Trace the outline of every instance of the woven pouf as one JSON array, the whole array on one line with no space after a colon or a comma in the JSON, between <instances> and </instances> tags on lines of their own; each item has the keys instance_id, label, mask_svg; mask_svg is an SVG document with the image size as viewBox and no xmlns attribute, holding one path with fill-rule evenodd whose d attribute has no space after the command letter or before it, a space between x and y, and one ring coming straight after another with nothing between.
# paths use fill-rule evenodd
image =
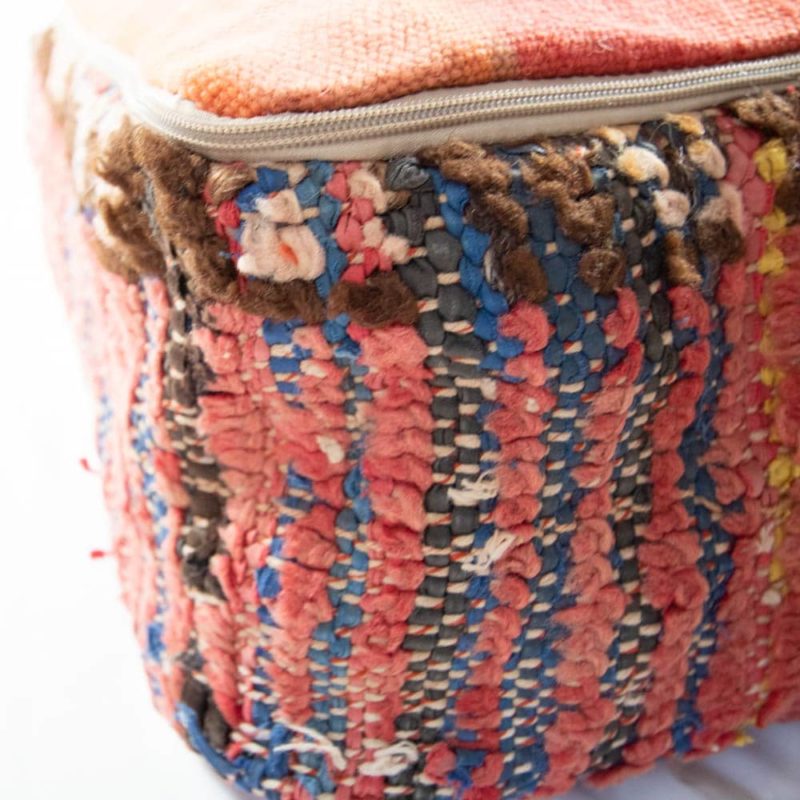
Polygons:
<instances>
[{"instance_id":1,"label":"woven pouf","mask_svg":"<svg viewBox=\"0 0 800 800\"><path fill-rule=\"evenodd\" d=\"M39 45L33 133L42 172L54 271L75 325L98 406L97 440L119 571L156 706L227 781L265 798L492 800L555 796L581 779L600 785L643 771L667 753L691 758L747 741L749 727L800 717L800 103L796 90L746 92L696 110L501 142L454 134L380 157L225 158L160 131L131 108L126 86L51 33ZM316 108L277 108L253 92L254 113L218 106L188 79L184 99L222 116L315 112ZM469 83L557 74L490 72ZM770 42L739 57L772 54ZM438 87L421 80L402 93Z\"/></svg>"}]
</instances>

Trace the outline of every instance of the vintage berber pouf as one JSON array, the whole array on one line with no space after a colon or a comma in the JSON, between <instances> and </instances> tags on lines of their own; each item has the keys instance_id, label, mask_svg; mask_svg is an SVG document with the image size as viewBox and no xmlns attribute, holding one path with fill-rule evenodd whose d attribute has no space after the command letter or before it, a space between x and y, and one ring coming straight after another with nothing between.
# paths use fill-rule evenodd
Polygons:
<instances>
[{"instance_id":1,"label":"vintage berber pouf","mask_svg":"<svg viewBox=\"0 0 800 800\"><path fill-rule=\"evenodd\" d=\"M38 42L32 135L42 170L48 234L57 280L75 325L97 403L97 440L119 571L156 706L225 780L265 798L508 800L559 795L579 780L599 786L641 772L663 756L696 757L747 741L750 728L800 717L800 93L800 4L795 0L608 0L339 0L244 0L236 3L74 0L68 15Z\"/></svg>"}]
</instances>

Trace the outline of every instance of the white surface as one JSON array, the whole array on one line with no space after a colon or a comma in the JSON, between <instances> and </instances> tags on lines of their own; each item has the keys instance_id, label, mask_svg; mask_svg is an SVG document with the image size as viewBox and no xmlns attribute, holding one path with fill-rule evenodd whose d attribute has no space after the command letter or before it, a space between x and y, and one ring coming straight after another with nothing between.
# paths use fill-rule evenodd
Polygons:
<instances>
[{"instance_id":1,"label":"white surface","mask_svg":"<svg viewBox=\"0 0 800 800\"><path fill-rule=\"evenodd\" d=\"M44 263L36 183L27 160L24 120L29 31L52 15L56 2L16 4L14 19L0 30L0 58L5 75L0 150L4 155L4 189L0 197L0 222L4 251L0 306L0 536L0 799L5 800L141 800L232 800L236 795L222 785L152 708L127 616L119 600L113 561L89 559L90 550L109 546L98 479L78 467L81 456L93 460L93 424L89 399L81 381L77 354ZM694 800L703 796L717 800L798 800L800 796L800 725L778 727L759 735L756 747L728 753L671 773L664 768L609 792L572 792L570 800L590 797L605 800Z\"/></svg>"}]
</instances>

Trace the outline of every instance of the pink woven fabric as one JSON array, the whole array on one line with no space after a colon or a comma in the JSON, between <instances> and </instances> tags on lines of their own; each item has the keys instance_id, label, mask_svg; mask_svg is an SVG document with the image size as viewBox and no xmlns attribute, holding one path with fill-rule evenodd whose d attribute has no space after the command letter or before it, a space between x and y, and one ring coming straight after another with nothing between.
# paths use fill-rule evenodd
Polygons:
<instances>
[{"instance_id":1,"label":"pink woven fabric","mask_svg":"<svg viewBox=\"0 0 800 800\"><path fill-rule=\"evenodd\" d=\"M202 0L170 4L152 0L130 0L110 13L96 0L73 0L72 4L83 25L106 42L133 56L148 80L195 102L202 109L225 116L246 117L280 112L325 110L379 102L428 89L482 84L493 81L636 72L703 65L761 57L800 49L800 4L793 0L663 0L654 4L631 0L493 0L393 0L384 3L373 0L248 0L228 5Z\"/></svg>"}]
</instances>

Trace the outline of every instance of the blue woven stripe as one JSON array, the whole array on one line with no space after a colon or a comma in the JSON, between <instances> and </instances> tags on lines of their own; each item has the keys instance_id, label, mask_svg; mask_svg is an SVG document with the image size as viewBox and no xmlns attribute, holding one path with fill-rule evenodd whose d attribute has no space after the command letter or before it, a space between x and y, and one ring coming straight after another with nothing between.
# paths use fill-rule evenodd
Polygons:
<instances>
[{"instance_id":1,"label":"blue woven stripe","mask_svg":"<svg viewBox=\"0 0 800 800\"><path fill-rule=\"evenodd\" d=\"M720 390L724 387L723 364L731 349L725 340L723 312L716 304L711 304L711 330L709 337L711 359L704 377L704 390L698 402L696 420L686 431L678 451L685 465L685 472L678 486L691 494L684 502L688 511L695 519L703 550L697 566L708 582L709 594L704 604L702 620L695 632L695 638L691 651L684 695L678 702L678 713L672 728L675 751L683 755L691 749L692 736L702 725L702 719L696 707L699 686L708 675L708 660L714 651L718 632L717 612L734 568L731 552L733 539L699 499L717 503L715 482L701 460L716 436L713 424ZM716 275L704 258L702 262L704 281L703 292L710 300L716 288ZM715 183L703 177L694 188L703 203L719 193ZM726 507L731 511L741 511L741 501Z\"/></svg>"},{"instance_id":2,"label":"blue woven stripe","mask_svg":"<svg viewBox=\"0 0 800 800\"><path fill-rule=\"evenodd\" d=\"M346 727L346 697L333 697L331 679L346 682L350 650L349 631L361 622L362 612L359 606L343 600L345 594L363 595L368 561L365 527L372 515L361 461L364 450L362 435L357 435L346 457L354 465L344 480L344 492L349 504L337 515L337 528L354 533L354 538L337 536L336 542L345 559L338 559L329 570L329 598L335 610L334 620L318 624L311 637L322 646L309 650L313 716L306 724L335 741L341 741ZM292 407L305 407L301 391L295 380L310 352L293 343L293 331L304 323L297 321L281 323L265 321L262 327L264 339L271 349L280 346L282 353L270 355L270 367L276 379L276 386ZM348 320L343 316L323 324L322 330L333 351L334 363L344 371L342 390L350 396L344 406L344 413L355 416L357 404L371 401L371 392L362 384L367 368L359 363L360 347L346 332ZM346 258L336 245L331 230L338 218L339 206L327 204L320 218L313 219L315 234L325 248L327 271L317 282L320 293L327 294L331 281L337 280L346 263ZM307 752L298 759L311 768L312 775L301 777L305 790L313 796L332 791L333 785L323 756ZM321 186L333 175L330 164L315 163L310 165L309 175L297 188L298 197L305 206L322 203ZM306 498L284 497L278 503L285 508L305 512L321 501L311 494L311 482L290 467L287 477L288 487L307 493ZM266 565L258 570L258 584L263 597L276 597L280 591L279 574ZM271 715L274 709L260 703L257 720L254 710L254 723L268 730L272 725ZM273 539L271 555L281 557L280 537ZM295 515L286 512L279 519L279 524L291 524ZM346 580L345 589L332 588L332 581ZM274 625L266 609L262 609L262 619ZM261 650L259 655L269 660L268 652ZM290 356L283 352L291 344Z\"/></svg>"},{"instance_id":3,"label":"blue woven stripe","mask_svg":"<svg viewBox=\"0 0 800 800\"><path fill-rule=\"evenodd\" d=\"M342 712L347 706L346 698L330 697L330 679L334 678L346 684L351 645L349 636L351 630L362 622L363 613L360 607L343 599L345 593L363 597L368 559L366 526L372 518L372 510L368 498L368 485L363 473L364 439L363 431L352 430L353 440L347 453L347 461L353 465L344 480L344 492L349 503L338 513L336 527L350 535L337 535L337 545L345 557L332 565L330 573L331 578L347 581L344 590L329 588L329 599L336 610L333 622L320 624L313 636L326 646L318 655L319 670L313 673L315 677L314 690L329 698L320 708L314 707L315 715L323 715L328 724L318 727L313 721L311 726L334 733L333 741L343 741L346 725L346 715L330 716L332 709ZM348 417L357 414L359 405L371 401L371 393L362 381L368 370L360 362L361 348L346 332L348 321L345 317L340 317L322 326L325 337L333 346L334 361L344 372L342 389L348 396L343 408ZM332 659L343 660L348 663L333 664Z\"/></svg>"},{"instance_id":4,"label":"blue woven stripe","mask_svg":"<svg viewBox=\"0 0 800 800\"><path fill-rule=\"evenodd\" d=\"M573 443L580 437L574 422L586 412L580 394L567 390L566 385L585 380L588 375L588 358L582 353L566 354L564 343L581 338L583 320L579 292L561 306L551 298L543 307L554 330L544 351L545 366L560 368L557 379L548 379L546 387L556 398L555 409L577 409L576 417L565 419L555 417L552 411L542 414L546 429L539 438L548 448L547 462L544 466L545 482L541 496L541 509L532 525L540 531L547 520L566 526L566 532L558 535L551 544L545 545L541 537L536 537L535 546L542 563L540 573L528 582L531 601L521 612L523 631L514 644L514 653L505 666L504 673L511 676L519 668L519 681L507 676L501 685L504 693L516 691L519 700L514 714L503 719L502 732L512 731L511 735L502 739L504 752L513 751L514 755L504 766L503 781L522 795L535 790L549 770L549 760L544 747L544 731L557 720L559 706L549 691L555 688L556 681L552 673L560 659L556 644L567 632L552 621L553 614L574 604L574 597L564 591L564 582L570 567L569 538L575 524L575 507L582 494L570 471L581 462L577 451L549 438L551 434L568 434ZM557 226L550 202L536 202L518 180L512 189L518 201L528 208L532 234L532 249L544 267L551 292L566 293L578 282L577 265L580 248L565 238ZM544 489L558 484L562 488L555 496L545 497ZM533 668L520 667L521 661L540 660L540 666ZM534 611L534 605L549 604L549 611ZM549 464L563 460L564 468L552 469ZM503 698L503 710L512 706L511 698ZM547 244L555 241L555 252L547 252ZM592 377L585 390L597 389ZM533 683L532 689L519 685L529 681ZM554 583L544 584L554 576Z\"/></svg>"}]
</instances>

